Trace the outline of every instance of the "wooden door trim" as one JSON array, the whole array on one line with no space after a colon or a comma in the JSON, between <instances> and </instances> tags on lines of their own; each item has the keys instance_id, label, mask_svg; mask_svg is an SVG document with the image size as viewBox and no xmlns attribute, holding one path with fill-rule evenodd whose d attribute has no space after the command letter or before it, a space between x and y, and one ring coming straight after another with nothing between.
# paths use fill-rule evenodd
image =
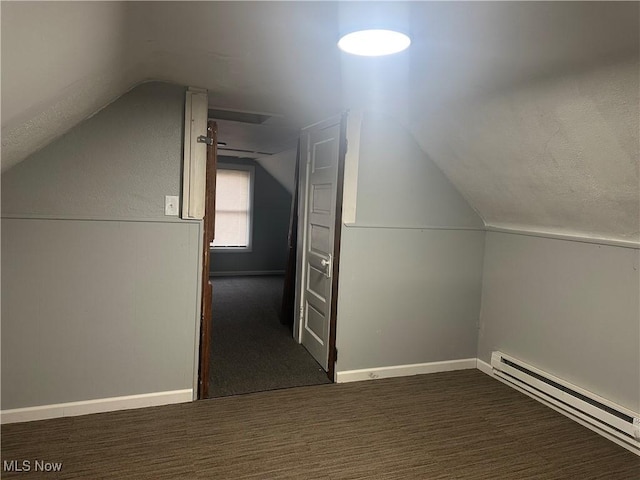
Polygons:
<instances>
[{"instance_id":1,"label":"wooden door trim","mask_svg":"<svg viewBox=\"0 0 640 480\"><path fill-rule=\"evenodd\" d=\"M205 212L203 220L203 234L201 308L199 365L198 378L198 399L206 399L209 395L208 389L209 379L211 332L212 326L212 287L209 280L210 264L210 243L214 240L215 228L215 194L217 159L217 123L210 120L207 123L207 135L211 140L207 147L205 201Z\"/></svg>"},{"instance_id":2,"label":"wooden door trim","mask_svg":"<svg viewBox=\"0 0 640 480\"><path fill-rule=\"evenodd\" d=\"M300 139L298 139L298 143L296 157L294 175L295 183L292 201L290 211L289 228L287 244L288 248L288 254L283 291L283 296L281 310L281 323L291 327L293 335L297 340L298 336L294 330L296 311L296 285L297 263L298 220L299 186L299 176L301 152Z\"/></svg>"},{"instance_id":3,"label":"wooden door trim","mask_svg":"<svg viewBox=\"0 0 640 480\"><path fill-rule=\"evenodd\" d=\"M346 135L348 112L341 114L340 129L340 141L338 159L338 168L336 186L336 212L334 234L334 246L332 272L331 298L331 302L329 324L329 344L327 376L333 383L335 380L335 364L337 360L336 337L337 313L339 271L342 222L344 172L346 152L348 147Z\"/></svg>"}]
</instances>

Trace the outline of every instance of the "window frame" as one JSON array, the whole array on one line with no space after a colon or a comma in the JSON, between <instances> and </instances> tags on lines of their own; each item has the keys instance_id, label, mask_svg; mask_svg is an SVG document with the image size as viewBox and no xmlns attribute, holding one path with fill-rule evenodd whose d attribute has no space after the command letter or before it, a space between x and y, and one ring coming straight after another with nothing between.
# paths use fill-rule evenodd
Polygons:
<instances>
[{"instance_id":1,"label":"window frame","mask_svg":"<svg viewBox=\"0 0 640 480\"><path fill-rule=\"evenodd\" d=\"M252 252L253 242L254 195L255 173L255 166L251 165L226 163L222 162L218 162L217 167L217 171L222 170L230 170L249 171L249 193L247 223L248 221L247 231L248 243L246 247L214 246L212 241L210 244L210 248L212 252L225 253L248 253ZM216 207L216 214L217 212L217 205Z\"/></svg>"}]
</instances>

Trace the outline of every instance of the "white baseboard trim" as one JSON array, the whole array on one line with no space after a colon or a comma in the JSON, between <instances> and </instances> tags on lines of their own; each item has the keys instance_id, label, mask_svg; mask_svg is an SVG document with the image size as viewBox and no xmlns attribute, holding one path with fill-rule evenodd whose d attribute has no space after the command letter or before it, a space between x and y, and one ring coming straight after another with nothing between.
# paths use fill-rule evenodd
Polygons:
<instances>
[{"instance_id":1,"label":"white baseboard trim","mask_svg":"<svg viewBox=\"0 0 640 480\"><path fill-rule=\"evenodd\" d=\"M210 272L210 277L215 277L238 276L257 276L280 275L285 275L286 272L283 270L278 270L274 271L246 271L224 272Z\"/></svg>"},{"instance_id":2,"label":"white baseboard trim","mask_svg":"<svg viewBox=\"0 0 640 480\"><path fill-rule=\"evenodd\" d=\"M477 361L477 369L488 375L493 376L493 370L492 366L488 363L478 358Z\"/></svg>"},{"instance_id":3,"label":"white baseboard trim","mask_svg":"<svg viewBox=\"0 0 640 480\"><path fill-rule=\"evenodd\" d=\"M416 375L477 368L476 367L476 358L465 359L403 365L354 370L337 372L336 377L336 383L343 383L368 380Z\"/></svg>"},{"instance_id":4,"label":"white baseboard trim","mask_svg":"<svg viewBox=\"0 0 640 480\"><path fill-rule=\"evenodd\" d=\"M568 411L560 408L541 397L537 396L513 383L494 375L492 366L484 361L477 359L477 369L506 385L551 408L559 413L617 444L637 455L640 456L640 451L637 447L626 442L616 437L575 415L573 415Z\"/></svg>"},{"instance_id":5,"label":"white baseboard trim","mask_svg":"<svg viewBox=\"0 0 640 480\"><path fill-rule=\"evenodd\" d=\"M38 406L5 410L0 411L0 423L4 424L24 422L90 414L172 404L189 402L193 401L193 389L188 389L117 397Z\"/></svg>"}]
</instances>

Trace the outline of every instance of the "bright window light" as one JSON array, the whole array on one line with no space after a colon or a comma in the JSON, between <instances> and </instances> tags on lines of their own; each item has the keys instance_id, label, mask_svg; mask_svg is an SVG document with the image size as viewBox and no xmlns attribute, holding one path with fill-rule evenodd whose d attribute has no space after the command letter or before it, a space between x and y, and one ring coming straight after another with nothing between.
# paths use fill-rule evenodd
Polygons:
<instances>
[{"instance_id":1,"label":"bright window light","mask_svg":"<svg viewBox=\"0 0 640 480\"><path fill-rule=\"evenodd\" d=\"M216 250L239 251L251 251L251 240L253 189L254 166L236 165L227 165L219 164L216 177L216 201L215 224L215 238L211 245Z\"/></svg>"},{"instance_id":2,"label":"bright window light","mask_svg":"<svg viewBox=\"0 0 640 480\"><path fill-rule=\"evenodd\" d=\"M348 53L363 56L381 56L388 55L400 52L408 48L411 42L410 38L406 35L397 31L378 29L373 29L369 30L363 30L350 33L342 37L338 43L338 47L342 50Z\"/></svg>"}]
</instances>

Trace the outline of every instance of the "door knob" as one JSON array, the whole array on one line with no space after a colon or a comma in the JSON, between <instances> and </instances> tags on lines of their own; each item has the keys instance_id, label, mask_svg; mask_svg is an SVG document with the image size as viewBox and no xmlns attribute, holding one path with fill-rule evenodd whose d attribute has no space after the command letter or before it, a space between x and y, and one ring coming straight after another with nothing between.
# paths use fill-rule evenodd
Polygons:
<instances>
[{"instance_id":1,"label":"door knob","mask_svg":"<svg viewBox=\"0 0 640 480\"><path fill-rule=\"evenodd\" d=\"M329 253L329 258L322 258L320 262L323 268L324 267L325 268L325 272L324 273L327 278L331 278L332 261L332 257Z\"/></svg>"}]
</instances>

